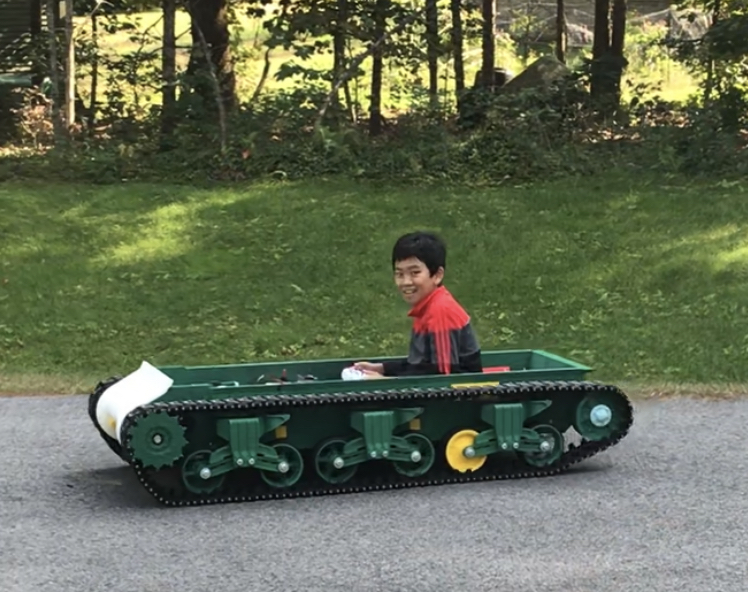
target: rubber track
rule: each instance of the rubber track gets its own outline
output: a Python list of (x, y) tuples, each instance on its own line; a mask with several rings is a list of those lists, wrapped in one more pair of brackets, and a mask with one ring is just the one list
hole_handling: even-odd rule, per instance
[(152, 412), (163, 411), (178, 415), (189, 413), (234, 412), (240, 411), (286, 413), (297, 407), (317, 405), (352, 405), (376, 402), (384, 407), (405, 405), (414, 406), (436, 400), (451, 399), (464, 401), (466, 405), (478, 397), (477, 404), (512, 402), (535, 399), (542, 396), (552, 398), (563, 397), (565, 393), (584, 394), (579, 391), (602, 392), (619, 396), (621, 406), (626, 405), (627, 414), (623, 428), (609, 438), (599, 441), (585, 441), (579, 446), (570, 445), (570, 449), (555, 463), (549, 467), (537, 468), (518, 462), (487, 463), (476, 473), (457, 473), (436, 463), (426, 475), (416, 478), (383, 475), (361, 476), (360, 472), (349, 481), (341, 485), (323, 484), (316, 487), (302, 479), (289, 490), (276, 489), (262, 482), (252, 485), (250, 490), (235, 492), (230, 495), (223, 494), (182, 497), (173, 497), (157, 485), (156, 480), (150, 477), (158, 471), (144, 469), (137, 461), (133, 460), (128, 438), (123, 442), (122, 459), (130, 463), (143, 487), (161, 503), (168, 506), (186, 506), (282, 499), (387, 490), (414, 487), (550, 476), (560, 474), (572, 466), (615, 445), (626, 436), (633, 422), (633, 408), (625, 394), (616, 386), (589, 381), (528, 381), (471, 389), (421, 389), (328, 394), (290, 395), (279, 394), (255, 396), (250, 398), (179, 402), (158, 402), (136, 408), (123, 421), (121, 433), (126, 434), (139, 419)]
[(118, 375), (103, 381), (99, 383), (89, 397), (88, 404), (88, 413), (90, 418), (100, 435), (114, 453), (124, 460), (123, 451), (119, 442), (108, 435), (99, 425), (96, 416), (96, 407), (100, 398), (107, 389), (121, 379)]

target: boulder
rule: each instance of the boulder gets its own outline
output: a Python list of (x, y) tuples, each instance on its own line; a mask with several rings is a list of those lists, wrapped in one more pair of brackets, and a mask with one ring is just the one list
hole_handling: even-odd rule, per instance
[(539, 58), (519, 74), (507, 82), (499, 91), (503, 94), (518, 92), (530, 88), (544, 87), (549, 88), (553, 83), (561, 81), (562, 79), (571, 74), (571, 70), (564, 64), (553, 56), (547, 55)]

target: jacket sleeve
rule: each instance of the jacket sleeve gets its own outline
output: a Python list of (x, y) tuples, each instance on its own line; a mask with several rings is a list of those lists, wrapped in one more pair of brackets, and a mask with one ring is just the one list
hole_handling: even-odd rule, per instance
[(452, 350), (458, 347), (455, 336), (448, 330), (443, 330), (437, 325), (436, 330), (430, 330), (427, 335), (413, 336), (411, 342), (411, 352), (414, 348), (413, 339), (422, 339), (427, 345), (426, 359), (411, 363), (408, 358), (385, 362), (383, 368), (385, 376), (412, 376), (448, 374), (454, 371), (452, 367)]
[(406, 358), (388, 361), (383, 362), (383, 376), (398, 376), (407, 370), (409, 365)]
[(383, 363), (384, 372), (384, 376), (412, 376), (438, 374), (439, 370), (437, 364), (427, 363), (423, 363), (413, 364), (408, 362), (406, 358), (401, 360), (391, 361)]
[(481, 350), (471, 325), (469, 323), (458, 330), (443, 329), (437, 325), (434, 330), (429, 333), (428, 338), (430, 353), (430, 360), (417, 363), (410, 363), (406, 358), (383, 363), (384, 376), (410, 376), (464, 373), (482, 373), (482, 367)]

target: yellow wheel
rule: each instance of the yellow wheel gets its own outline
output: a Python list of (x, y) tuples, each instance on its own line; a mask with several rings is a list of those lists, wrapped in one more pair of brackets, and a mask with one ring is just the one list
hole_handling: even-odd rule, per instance
[(466, 429), (458, 432), (451, 437), (447, 444), (445, 449), (446, 459), (451, 468), (462, 473), (479, 469), (486, 462), (486, 456), (475, 456), (473, 445), (478, 432), (473, 430)]

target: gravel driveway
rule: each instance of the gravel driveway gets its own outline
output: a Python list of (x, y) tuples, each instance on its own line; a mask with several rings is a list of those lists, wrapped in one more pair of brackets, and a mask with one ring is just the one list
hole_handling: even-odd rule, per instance
[(584, 463), (565, 476), (536, 480), (459, 485), (330, 497), (178, 509), (157, 507), (123, 463), (109, 450), (88, 421), (85, 398), (0, 398), (0, 591), (5, 592), (137, 592), (175, 590), (182, 592), (356, 592), (360, 591), (487, 592), (622, 592), (697, 591), (744, 592), (748, 587), (748, 462), (745, 419), (748, 415), (748, 401), (711, 403), (689, 400), (638, 403), (632, 433), (614, 449)]

